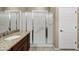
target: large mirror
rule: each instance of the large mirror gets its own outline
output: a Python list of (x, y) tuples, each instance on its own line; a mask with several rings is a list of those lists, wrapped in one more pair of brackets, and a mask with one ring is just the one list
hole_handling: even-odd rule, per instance
[(0, 38), (2, 34), (2, 36), (3, 36), (16, 32), (20, 30), (20, 13), (15, 11), (9, 11), (11, 10), (7, 11), (1, 11), (0, 14)]

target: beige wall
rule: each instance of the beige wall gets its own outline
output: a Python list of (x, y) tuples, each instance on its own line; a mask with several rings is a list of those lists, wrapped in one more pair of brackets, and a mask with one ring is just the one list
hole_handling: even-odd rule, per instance
[(52, 30), (53, 36), (53, 44), (55, 48), (58, 48), (58, 9), (56, 7), (52, 7), (51, 6), (50, 11), (53, 15), (53, 32)]
[(30, 9), (30, 6), (27, 10), (27, 11), (38, 10), (46, 10), (50, 11), (50, 8), (48, 7), (31, 7)]
[(58, 48), (58, 9), (56, 7), (52, 7), (51, 9), (50, 7), (50, 12), (54, 13), (53, 14), (53, 33), (52, 31), (53, 35), (53, 43), (55, 48)]
[(50, 7), (0, 7), (0, 11), (11, 10), (19, 10), (23, 12), (29, 12), (33, 10), (46, 10), (50, 11)]
[(56, 8), (55, 11), (55, 21), (54, 19), (55, 23), (54, 29), (54, 33), (55, 37), (54, 35), (55, 43), (55, 48), (58, 48), (58, 38), (59, 40), (58, 36), (59, 38), (58, 33), (59, 35), (58, 31), (58, 27), (59, 23), (57, 22), (59, 22), (58, 17), (58, 8)]

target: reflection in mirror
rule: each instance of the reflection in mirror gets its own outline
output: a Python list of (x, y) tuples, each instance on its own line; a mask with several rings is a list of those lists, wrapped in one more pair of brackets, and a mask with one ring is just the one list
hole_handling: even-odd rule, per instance
[(20, 30), (20, 13), (18, 12), (0, 12), (0, 37), (5, 36), (12, 33), (16, 32)]
[[(0, 12), (0, 34), (1, 36), (5, 36), (6, 34), (9, 30), (8, 31), (9, 23), (9, 14), (8, 13)], [(4, 33), (5, 33), (5, 34), (4, 35)]]

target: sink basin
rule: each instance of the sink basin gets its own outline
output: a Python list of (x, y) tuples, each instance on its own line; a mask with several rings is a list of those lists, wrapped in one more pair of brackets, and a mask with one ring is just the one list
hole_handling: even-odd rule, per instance
[(7, 38), (3, 39), (6, 40), (12, 40), (16, 39), (20, 37), (20, 35), (14, 35), (12, 36), (11, 36)]

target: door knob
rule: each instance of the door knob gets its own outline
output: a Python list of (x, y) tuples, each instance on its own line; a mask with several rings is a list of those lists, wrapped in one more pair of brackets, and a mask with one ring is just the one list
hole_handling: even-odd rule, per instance
[(60, 32), (63, 32), (63, 30), (60, 30)]

